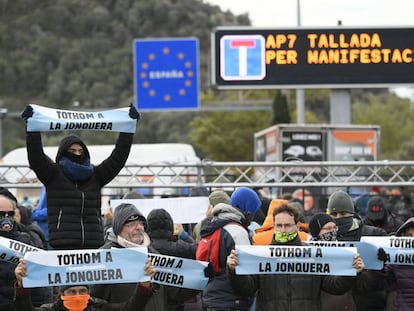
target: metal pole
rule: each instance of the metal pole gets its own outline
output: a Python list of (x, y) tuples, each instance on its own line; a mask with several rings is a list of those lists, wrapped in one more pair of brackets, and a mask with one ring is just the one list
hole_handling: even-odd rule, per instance
[[(297, 89), (296, 92), (296, 97), (297, 123), (300, 124), (305, 124), (305, 102), (304, 89)], [(299, 28), (301, 25), (301, 19), (300, 4), (300, 0), (297, 0), (297, 24)]]
[(7, 113), (8, 111), (8, 109), (6, 108), (0, 108), (0, 159), (3, 155), (3, 119)]

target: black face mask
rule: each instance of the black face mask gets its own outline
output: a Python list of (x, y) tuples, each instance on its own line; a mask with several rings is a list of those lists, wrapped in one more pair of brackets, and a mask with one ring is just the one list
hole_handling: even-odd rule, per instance
[(339, 236), (344, 234), (348, 232), (351, 227), (353, 223), (353, 216), (350, 216), (346, 217), (334, 219), (338, 227), (338, 234)]
[(14, 219), (11, 217), (5, 217), (0, 219), (0, 231), (4, 231), (8, 232), (12, 230), (14, 225)]
[(77, 155), (66, 151), (65, 156), (66, 157), (73, 162), (80, 164), (83, 164), (86, 160), (86, 156), (85, 154)]

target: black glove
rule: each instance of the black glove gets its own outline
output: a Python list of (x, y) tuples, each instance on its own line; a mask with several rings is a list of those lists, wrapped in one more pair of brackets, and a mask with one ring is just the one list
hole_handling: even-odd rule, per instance
[(205, 277), (209, 278), (213, 278), (215, 275), (213, 264), (210, 261), (207, 266), (207, 267), (204, 268), (204, 273)]
[(140, 120), (140, 114), (132, 103), (130, 105), (129, 113), (129, 117), (136, 120)]
[(389, 257), (389, 253), (388, 255), (385, 251), (381, 246), (378, 250), (377, 257), (380, 260), (384, 262), (387, 262)]
[(29, 105), (28, 105), (24, 108), (26, 109), (22, 112), (21, 116), (26, 123), (28, 119), (33, 116), (33, 108)]

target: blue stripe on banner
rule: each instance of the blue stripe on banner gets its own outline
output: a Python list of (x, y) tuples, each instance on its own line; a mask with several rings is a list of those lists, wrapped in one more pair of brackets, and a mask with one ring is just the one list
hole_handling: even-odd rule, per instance
[(398, 265), (405, 265), (414, 266), (414, 238), (410, 237), (384, 236), (365, 236), (361, 237), (361, 241), (374, 246), (378, 252), (378, 248), (382, 247), (388, 255), (388, 259), (387, 264)]
[(94, 112), (90, 112), (74, 111), (49, 108), (37, 105), (30, 105), (33, 109), (33, 116), (27, 120), (27, 131), (31, 132), (36, 131), (44, 132), (53, 131), (73, 131), (78, 130), (101, 131), (121, 132), (130, 133), (135, 133), (137, 120), (129, 118), (129, 108), (123, 108)]
[(97, 284), (120, 283), (129, 283), (149, 281), (149, 277), (145, 275), (144, 270), (145, 265), (148, 255), (146, 246), (138, 248), (123, 248), (84, 250), (53, 251), (39, 252), (27, 252), (24, 257), (27, 269), (27, 277), (23, 277), (23, 284), (25, 288), (48, 286), (55, 286)]
[(357, 271), (351, 266), (356, 252), (356, 248), (347, 247), (341, 248), (318, 247), (310, 246), (288, 246), (270, 245), (268, 246), (236, 246), (240, 263), (236, 268), (236, 274), (240, 275), (253, 274), (299, 274), (322, 275), (355, 276)]
[(44, 252), (44, 250), (35, 247), (18, 241), (9, 239), (0, 236), (0, 260), (6, 262), (17, 264), (20, 258), (22, 258), (26, 252)]
[(186, 288), (198, 290), (203, 290), (207, 284), (208, 280), (204, 275), (204, 269), (208, 263), (199, 261), (188, 259), (157, 254), (150, 254), (153, 264), (157, 270), (152, 281), (156, 283), (170, 286)]
[(323, 247), (356, 247), (357, 251), (360, 255), (364, 263), (366, 270), (383, 270), (383, 262), (377, 259), (378, 248), (374, 245), (368, 243), (356, 241), (339, 241), (335, 242), (317, 241), (309, 241), (308, 243), (311, 245)]

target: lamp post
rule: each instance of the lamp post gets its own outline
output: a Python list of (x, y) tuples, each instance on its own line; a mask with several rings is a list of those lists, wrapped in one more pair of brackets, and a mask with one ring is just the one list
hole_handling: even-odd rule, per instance
[[(304, 89), (296, 89), (296, 97), (297, 123), (300, 124), (305, 124), (305, 108), (304, 106), (305, 102)], [(297, 0), (297, 26), (300, 27), (301, 25), (301, 19), (300, 4), (300, 0)]]

